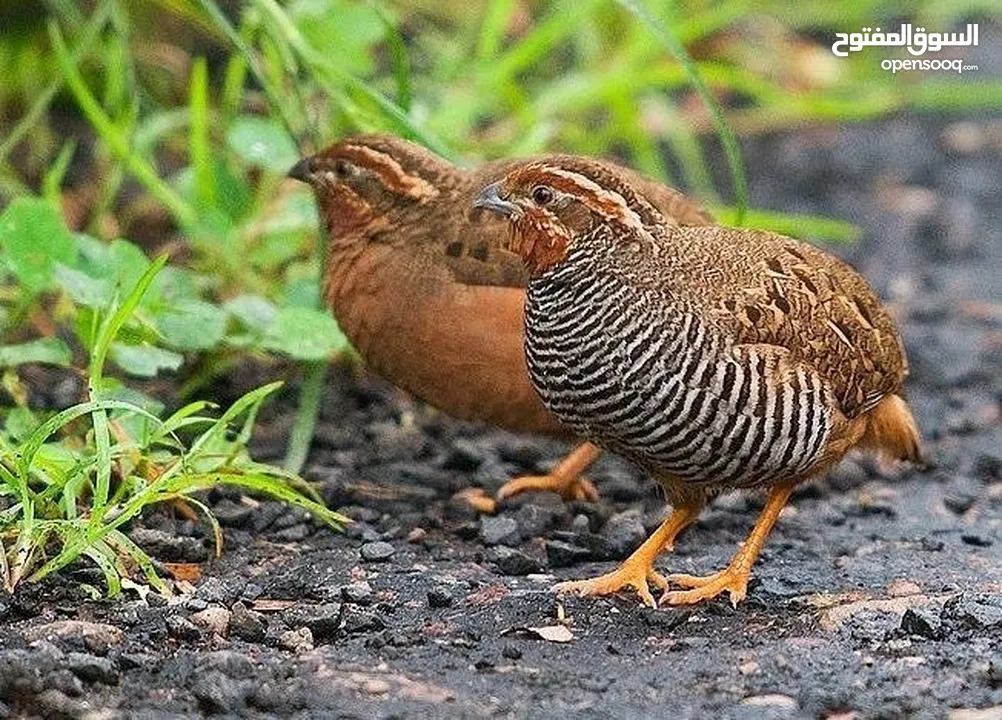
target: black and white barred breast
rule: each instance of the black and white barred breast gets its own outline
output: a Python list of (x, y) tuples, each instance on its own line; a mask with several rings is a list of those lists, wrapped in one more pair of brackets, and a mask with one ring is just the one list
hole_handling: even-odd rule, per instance
[(526, 303), (526, 354), (529, 376), (547, 408), (577, 433), (654, 471), (694, 484), (747, 487), (803, 474), (821, 455), (831, 428), (831, 390), (815, 371), (791, 361), (783, 350), (769, 346), (733, 344), (720, 329), (662, 289), (576, 262), (573, 249), (566, 263), (529, 282)]

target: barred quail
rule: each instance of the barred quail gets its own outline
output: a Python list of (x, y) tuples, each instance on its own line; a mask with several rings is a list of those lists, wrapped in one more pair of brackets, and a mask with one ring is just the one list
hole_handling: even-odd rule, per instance
[[(511, 227), (510, 248), (523, 258), (531, 274), (526, 297), (526, 355), (531, 381), (552, 413), (577, 433), (647, 469), (666, 490), (674, 511), (653, 535), (615, 571), (590, 580), (562, 583), (555, 590), (601, 596), (632, 586), (647, 604), (655, 604), (648, 583), (665, 590), (663, 604), (691, 604), (727, 591), (734, 605), (745, 596), (750, 570), (795, 485), (823, 473), (854, 447), (917, 463), (921, 460), (917, 427), (901, 394), (908, 367), (903, 346), (890, 317), (862, 277), (843, 262), (809, 245), (773, 233), (711, 227), (682, 227), (667, 220), (629, 181), (588, 160), (564, 157), (524, 163), (481, 191), (474, 204), (507, 217)], [(726, 569), (705, 577), (657, 574), (652, 565), (711, 498), (726, 490), (768, 488), (768, 500), (750, 535)], [(687, 589), (667, 591), (671, 583)]]

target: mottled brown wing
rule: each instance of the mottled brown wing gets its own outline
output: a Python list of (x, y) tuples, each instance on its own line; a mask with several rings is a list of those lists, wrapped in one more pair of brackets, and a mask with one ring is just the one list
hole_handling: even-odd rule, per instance
[[(466, 178), (456, 204), (463, 214), (463, 220), (452, 234), (444, 234), (438, 237), (433, 250), (444, 255), (446, 264), (457, 282), (477, 286), (525, 287), (528, 281), (528, 274), (520, 257), (503, 249), (511, 229), (509, 222), (495, 213), (473, 208), (473, 201), (477, 193), (486, 185), (504, 177), (508, 170), (526, 161), (521, 159), (489, 163), (470, 173), (465, 173)], [(713, 225), (712, 216), (680, 192), (628, 168), (610, 162), (593, 160), (592, 162), (620, 175), (638, 190), (668, 219), (679, 225)], [(443, 222), (439, 227), (448, 226)]]
[(852, 418), (875, 406), (885, 395), (899, 391), (908, 372), (904, 348), (890, 316), (864, 279), (853, 268), (817, 248), (773, 233), (720, 228), (669, 228), (670, 243), (681, 250), (675, 279), (668, 281), (687, 288), (687, 296), (696, 302), (739, 343), (771, 344), (787, 349), (794, 359), (812, 365), (831, 385), (845, 416)]

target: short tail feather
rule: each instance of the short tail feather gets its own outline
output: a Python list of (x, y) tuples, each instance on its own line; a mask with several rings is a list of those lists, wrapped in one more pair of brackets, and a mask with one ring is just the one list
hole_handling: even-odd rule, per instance
[(893, 394), (884, 397), (874, 408), (867, 413), (867, 427), (857, 445), (862, 449), (874, 451), (882, 458), (911, 462), (920, 465), (924, 464), (920, 444), (920, 436), (914, 418), (908, 405), (902, 397)]

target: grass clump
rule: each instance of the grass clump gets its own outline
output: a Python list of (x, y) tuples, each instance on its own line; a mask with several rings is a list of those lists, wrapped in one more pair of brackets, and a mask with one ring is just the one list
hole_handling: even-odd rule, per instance
[[(336, 529), (347, 519), (325, 507), (305, 482), (282, 468), (253, 461), (246, 449), (260, 406), (282, 383), (271, 383), (249, 392), (216, 416), (209, 413), (212, 403), (197, 400), (164, 417), (158, 403), (104, 374), (111, 358), (126, 372), (143, 375), (180, 364), (181, 356), (162, 346), (166, 336), (157, 329), (172, 326), (156, 314), (164, 273), (178, 274), (178, 268), (167, 268), (165, 255), (150, 262), (130, 243), (89, 245), (83, 238), (80, 245), (107, 261), (99, 266), (111, 275), (100, 277), (86, 272), (90, 258), (72, 243), (53, 208), (40, 198), (22, 198), (0, 215), (0, 242), (6, 250), (7, 269), (19, 282), (14, 312), (24, 312), (61, 283), (67, 296), (55, 300), (69, 303), (78, 341), (86, 350), (87, 399), (43, 420), (24, 403), (8, 412), (0, 438), (0, 571), (5, 589), (12, 591), (22, 580), (39, 581), (84, 556), (100, 567), (109, 596), (120, 592), (123, 580), (139, 573), (158, 591), (169, 592), (150, 557), (121, 530), (149, 505), (178, 500), (202, 511), (213, 529), (218, 555), (223, 537), (210, 509), (192, 494), (220, 485), (232, 485), (300, 506)], [(16, 366), (27, 362), (69, 366), (72, 348), (57, 336), (0, 347), (0, 361), (5, 365), (4, 384), (14, 397), (24, 397), (17, 384)], [(192, 324), (191, 332), (204, 332), (205, 319), (196, 313), (177, 322)], [(118, 248), (118, 267), (112, 257)]]

